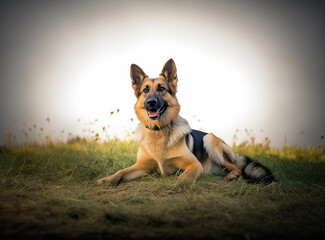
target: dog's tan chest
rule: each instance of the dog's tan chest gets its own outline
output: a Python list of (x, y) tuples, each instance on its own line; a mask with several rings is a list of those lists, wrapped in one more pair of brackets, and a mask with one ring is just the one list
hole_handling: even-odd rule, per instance
[(143, 146), (151, 158), (157, 161), (162, 161), (160, 160), (164, 159), (164, 154), (166, 151), (166, 145), (167, 139), (165, 136), (157, 134), (157, 136), (156, 137), (148, 136), (144, 137), (140, 144)]
[(142, 140), (140, 144), (144, 149), (146, 153), (147, 156), (143, 156), (143, 157), (148, 158), (155, 161), (157, 164), (157, 169), (154, 170), (163, 176), (169, 175), (174, 173), (178, 170), (169, 163), (169, 159), (174, 156), (170, 155), (171, 151), (169, 150), (167, 146), (168, 140), (167, 136), (162, 134), (159, 134), (159, 132), (154, 132), (145, 136)]
[(169, 175), (175, 173), (179, 168), (179, 164), (177, 159), (183, 158), (184, 159), (193, 158), (193, 155), (187, 146), (185, 141), (185, 137), (191, 130), (191, 129), (186, 120), (178, 116), (173, 122), (169, 128), (162, 130), (157, 131), (148, 129), (143, 123), (139, 125), (136, 130), (136, 137), (139, 142), (141, 151), (139, 151), (138, 158), (141, 162), (146, 161), (152, 161), (156, 162), (156, 167), (155, 171), (162, 175)]
[(145, 153), (141, 156), (151, 160), (153, 160), (157, 163), (157, 167), (156, 172), (163, 176), (170, 175), (176, 173), (179, 168), (176, 162), (180, 157), (190, 158), (193, 156), (189, 149), (184, 145), (186, 145), (185, 140), (180, 141), (178, 145), (169, 148), (169, 139), (167, 135), (161, 136), (157, 136), (157, 138), (153, 138), (149, 134), (143, 138), (140, 144), (145, 151)]

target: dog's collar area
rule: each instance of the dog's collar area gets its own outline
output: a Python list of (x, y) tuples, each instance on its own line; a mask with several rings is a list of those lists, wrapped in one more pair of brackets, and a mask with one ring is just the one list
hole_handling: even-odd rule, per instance
[(168, 124), (161, 127), (155, 126), (152, 128), (146, 125), (145, 126), (146, 128), (150, 130), (157, 131), (163, 130), (171, 126), (172, 126), (173, 122), (172, 122), (168, 123)]

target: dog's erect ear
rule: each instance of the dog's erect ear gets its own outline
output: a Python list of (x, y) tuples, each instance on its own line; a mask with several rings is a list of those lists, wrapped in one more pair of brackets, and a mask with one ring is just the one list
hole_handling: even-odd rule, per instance
[(132, 82), (132, 86), (135, 91), (139, 91), (142, 82), (147, 76), (141, 68), (135, 64), (132, 64), (130, 70), (130, 75)]
[(175, 95), (176, 94), (177, 80), (178, 82), (177, 76), (177, 72), (175, 63), (173, 59), (169, 59), (164, 66), (162, 71), (161, 74), (163, 76), (168, 80), (168, 84), (169, 83), (173, 94)]

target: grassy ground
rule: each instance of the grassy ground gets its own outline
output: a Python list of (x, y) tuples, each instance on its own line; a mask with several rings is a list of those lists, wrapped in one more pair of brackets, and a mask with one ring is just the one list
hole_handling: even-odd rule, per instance
[(256, 159), (271, 169), (279, 181), (270, 185), (248, 184), (242, 180), (224, 183), (222, 171), (206, 176), (195, 182), (176, 182), (177, 176), (161, 177), (157, 175), (147, 176), (135, 181), (122, 184), (116, 187), (107, 185), (97, 186), (96, 180), (134, 163), (136, 158), (137, 144), (131, 141), (124, 142), (115, 140), (100, 144), (93, 142), (79, 142), (72, 144), (58, 144), (46, 146), (0, 147), (0, 239), (76, 239), (151, 239), (155, 238), (164, 239), (320, 239), (325, 235), (325, 157), (324, 150), (313, 148), (305, 148), (293, 147), (282, 150), (259, 146), (235, 146), (236, 151)]

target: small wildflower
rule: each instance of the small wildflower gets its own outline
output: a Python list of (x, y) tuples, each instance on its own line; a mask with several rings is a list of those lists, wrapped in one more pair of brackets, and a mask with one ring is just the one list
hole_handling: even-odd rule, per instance
[(41, 127), (40, 130), (41, 131), (45, 130)]
[(255, 137), (251, 137), (250, 139), (251, 141), (251, 145), (253, 145), (254, 147), (255, 143)]
[(98, 141), (99, 139), (99, 134), (97, 133), (92, 137), (96, 140), (94, 141)]
[(33, 125), (34, 129), (38, 126), (36, 124)]
[(102, 126), (103, 133), (106, 129), (106, 127), (105, 126), (103, 128)]
[(63, 135), (65, 131), (63, 130), (61, 130), (61, 132)]
[(250, 134), (247, 128), (244, 129), (244, 130), (247, 135), (249, 136)]
[(129, 120), (134, 121), (134, 119), (132, 118)]
[(48, 117), (47, 116), (46, 121), (50, 122), (50, 118)]
[(112, 111), (111, 110), (110, 115), (113, 115), (115, 113)]
[(117, 109), (117, 114), (120, 110), (121, 109)]

